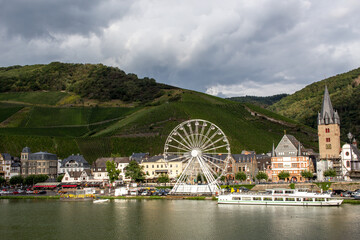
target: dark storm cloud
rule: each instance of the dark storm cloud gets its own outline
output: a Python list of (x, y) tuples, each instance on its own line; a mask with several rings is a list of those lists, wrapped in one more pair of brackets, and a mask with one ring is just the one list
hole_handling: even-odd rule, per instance
[(117, 8), (111, 9), (112, 1), (100, 0), (63, 0), (59, 1), (49, 0), (2, 0), (0, 3), (0, 25), (10, 37), (19, 36), (28, 39), (36, 37), (50, 37), (52, 33), (63, 34), (79, 34), (86, 35), (92, 32), (98, 33), (104, 28), (108, 26), (109, 22), (121, 18), (127, 11), (127, 4), (124, 0), (122, 4), (116, 4)]
[(53, 61), (102, 63), (144, 76), (152, 77), (161, 82), (222, 96), (249, 95), (270, 95), (284, 92), (291, 93), (315, 81), (359, 67), (360, 58), (359, 1), (353, 0), (345, 1), (308, 0), (259, 0), (255, 1), (241, 0), (173, 1), (169, 0), (97, 1), (0, 1), (0, 26), (1, 54), (0, 65), (47, 63)]

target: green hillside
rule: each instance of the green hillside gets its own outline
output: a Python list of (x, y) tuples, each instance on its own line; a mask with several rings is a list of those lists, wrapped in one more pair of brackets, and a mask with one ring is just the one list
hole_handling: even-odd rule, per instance
[(342, 140), (346, 142), (346, 134), (350, 131), (358, 138), (360, 135), (360, 118), (358, 117), (360, 114), (360, 68), (348, 72), (337, 75), (309, 85), (297, 92), (282, 99), (278, 102), (269, 107), (269, 109), (283, 115), (314, 128), (317, 128), (317, 113), (321, 111), (322, 97), (323, 97), (325, 85), (327, 85), (333, 106), (337, 110), (338, 110), (341, 122), (341, 130)]
[[(287, 118), (254, 105), (235, 102), (201, 93), (158, 84), (148, 79), (135, 79), (135, 75), (127, 75), (120, 70), (101, 65), (52, 63), (48, 65), (18, 66), (0, 69), (0, 83), (5, 82), (0, 91), (0, 152), (8, 152), (18, 157), (23, 147), (28, 146), (33, 152), (44, 151), (55, 153), (62, 159), (70, 155), (80, 153), (90, 162), (99, 157), (108, 157), (112, 155), (130, 156), (133, 152), (148, 152), (152, 155), (162, 153), (165, 141), (172, 129), (185, 120), (198, 118), (207, 120), (214, 123), (222, 129), (229, 139), (232, 153), (239, 153), (243, 150), (254, 150), (261, 153), (270, 151), (273, 143), (278, 143), (284, 132), (295, 135), (305, 146), (317, 150), (317, 136), (315, 130), (307, 127)], [(76, 87), (95, 83), (96, 88), (90, 87), (84, 92)], [(106, 97), (100, 97), (98, 89)], [(112, 85), (114, 78), (118, 85)], [(128, 88), (122, 84), (133, 86)], [(100, 88), (98, 82), (102, 84)]]
[[(164, 144), (168, 135), (174, 127), (183, 121), (196, 118), (205, 119), (214, 123), (220, 127), (228, 137), (230, 141), (232, 152), (239, 153), (245, 149), (260, 152), (270, 152), (273, 142), (277, 143), (282, 136), (284, 130), (295, 136), (308, 147), (316, 148), (316, 135), (313, 129), (307, 128), (276, 114), (249, 104), (245, 105), (200, 93), (186, 90), (173, 90), (166, 99), (142, 106), (132, 107), (60, 107), (32, 105), (19, 105), (2, 102), (0, 107), (8, 110), (0, 112), (1, 121), (0, 136), (0, 148), (2, 152), (9, 152), (15, 156), (19, 156), (21, 149), (26, 146), (31, 147), (32, 151), (46, 151), (56, 153), (59, 157), (64, 158), (73, 153), (83, 154), (90, 162), (101, 156), (108, 156), (115, 154), (126, 156), (136, 152), (150, 152), (150, 154), (157, 154), (162, 153)], [(260, 117), (252, 116), (246, 107), (267, 115), (272, 118), (286, 122), (292, 126), (287, 126), (272, 122)]]

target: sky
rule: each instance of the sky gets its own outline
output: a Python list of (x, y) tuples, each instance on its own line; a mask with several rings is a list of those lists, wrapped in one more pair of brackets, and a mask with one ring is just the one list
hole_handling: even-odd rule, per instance
[(128, 73), (134, 73), (141, 77), (150, 77), (159, 82), (224, 97), (252, 95), (257, 96), (269, 96), (282, 93), (292, 93), (316, 81), (360, 67), (360, 1), (356, 0), (211, 0), (81, 0), (0, 0), (0, 66), (45, 64), (56, 61), (72, 63), (99, 63), (119, 68)]

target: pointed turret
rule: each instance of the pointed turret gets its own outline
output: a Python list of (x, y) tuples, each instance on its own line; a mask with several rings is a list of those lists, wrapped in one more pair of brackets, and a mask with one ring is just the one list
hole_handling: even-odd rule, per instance
[(325, 86), (324, 97), (323, 96), (322, 108), (320, 113), (318, 113), (318, 125), (338, 124), (340, 124), (340, 119), (337, 112), (338, 111), (334, 111), (330, 98), (329, 92), (328, 91), (327, 86)]

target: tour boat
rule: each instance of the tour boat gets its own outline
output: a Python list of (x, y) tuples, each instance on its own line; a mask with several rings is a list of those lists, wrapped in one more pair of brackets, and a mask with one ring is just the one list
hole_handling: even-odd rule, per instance
[(329, 193), (317, 193), (307, 192), (296, 189), (270, 189), (263, 193), (235, 193), (224, 195), (220, 195), (218, 198), (218, 204), (230, 204), (253, 205), (278, 205), (301, 206), (340, 206), (344, 200), (333, 198)]

